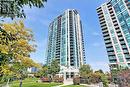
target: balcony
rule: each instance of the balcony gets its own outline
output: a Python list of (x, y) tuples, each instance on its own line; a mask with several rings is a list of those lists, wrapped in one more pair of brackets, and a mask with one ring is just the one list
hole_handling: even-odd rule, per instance
[(101, 24), (105, 24), (106, 23), (105, 20), (101, 20), (100, 23)]
[(107, 44), (111, 43), (111, 40), (105, 40), (105, 44)]
[(116, 58), (116, 56), (109, 56), (109, 58), (108, 56), (109, 60), (115, 60)]
[(110, 37), (108, 36), (109, 37), (104, 37), (104, 39), (105, 41), (109, 39), (110, 41)]
[(107, 48), (107, 52), (114, 52), (114, 49), (112, 48)]
[(125, 45), (125, 42), (124, 41), (120, 41), (120, 43), (121, 45)]
[(123, 53), (129, 53), (128, 50), (123, 50)]
[(120, 42), (121, 40), (125, 40), (124, 39), (123, 37), (119, 37)]
[(102, 9), (99, 13), (98, 11), (98, 15), (102, 15), (103, 14)]
[(121, 34), (120, 28), (119, 30), (117, 27), (116, 31), (119, 35), (119, 32)]
[(102, 31), (107, 30), (107, 26), (103, 26), (105, 27), (102, 27)]
[(126, 61), (129, 62), (130, 62), (130, 58), (126, 58)]
[(107, 28), (106, 30), (102, 30), (102, 33), (107, 33), (108, 32)]
[(101, 7), (97, 8), (97, 11), (98, 13), (102, 11)]
[(114, 47), (110, 44), (106, 44), (106, 47), (109, 48)]
[(126, 45), (122, 45), (122, 49), (127, 49)]
[(101, 24), (102, 29), (104, 26), (108, 26), (105, 24)]

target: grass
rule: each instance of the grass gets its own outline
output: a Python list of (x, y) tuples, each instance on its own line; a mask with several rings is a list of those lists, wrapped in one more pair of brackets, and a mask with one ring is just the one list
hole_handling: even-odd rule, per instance
[(84, 87), (86, 86), (76, 85), (70, 85), (66, 86), (62, 86), (65, 87)]
[[(23, 79), (23, 83), (22, 87), (50, 87), (60, 85), (62, 84), (56, 83), (39, 83), (35, 82), (39, 79), (33, 78), (29, 78), (24, 80)], [(11, 87), (19, 87), (19, 81), (14, 81), (11, 85)]]

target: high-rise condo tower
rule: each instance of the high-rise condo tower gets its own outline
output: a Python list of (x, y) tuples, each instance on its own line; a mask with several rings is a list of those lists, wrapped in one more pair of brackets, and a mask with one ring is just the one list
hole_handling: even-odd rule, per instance
[(59, 62), (60, 66), (60, 70), (59, 74), (64, 75), (65, 78), (70, 78), (79, 73), (79, 67), (85, 63), (85, 57), (84, 42), (83, 37), (82, 24), (81, 22), (79, 13), (75, 10), (73, 9), (69, 9), (64, 12), (64, 13), (60, 15), (51, 22), (49, 26), (48, 46), (47, 53), (47, 65), (51, 64), (52, 60), (55, 59)]

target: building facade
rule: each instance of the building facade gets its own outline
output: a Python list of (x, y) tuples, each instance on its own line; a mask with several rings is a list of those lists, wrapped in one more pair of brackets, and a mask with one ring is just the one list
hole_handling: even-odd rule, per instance
[(110, 69), (125, 68), (130, 68), (130, 0), (111, 0), (107, 2), (101, 5), (101, 6), (97, 8), (97, 12), (99, 17), (100, 24), (101, 26), (104, 39), (109, 60), (110, 64), (109, 63)]
[(53, 22), (50, 23), (49, 28), (48, 44), (47, 55), (47, 65), (51, 64), (51, 62), (54, 58), (55, 59), (59, 62), (60, 66), (60, 74), (64, 74), (66, 78), (72, 77), (77, 73), (79, 72), (79, 67), (85, 63), (85, 53), (84, 46), (83, 35), (82, 26), (81, 22), (80, 17), (77, 11), (73, 9), (67, 9), (64, 13), (60, 15), (56, 18), (55, 18)]
[(27, 68), (27, 71), (30, 73), (36, 73), (40, 70), (38, 68), (34, 67), (31, 67)]

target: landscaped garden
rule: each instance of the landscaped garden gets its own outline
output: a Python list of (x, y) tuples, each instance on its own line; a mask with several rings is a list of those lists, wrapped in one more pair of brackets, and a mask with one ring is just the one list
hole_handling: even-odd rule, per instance
[[(49, 83), (45, 82), (36, 82), (39, 80), (36, 78), (28, 78), (24, 80), (23, 79), (23, 83), (22, 87), (51, 87), (55, 86), (62, 85), (62, 83), (57, 83), (51, 82), (52, 83), (47, 82)], [(17, 80), (18, 81), (14, 81), (11, 83), (11, 87), (19, 87), (19, 81)], [(75, 85), (70, 85), (66, 86), (62, 86), (65, 87), (83, 87), (85, 86)]]
[[(48, 83), (40, 82), (36, 82), (39, 80), (36, 78), (28, 78), (24, 80), (23, 79), (23, 83), (22, 87), (50, 87), (54, 86), (61, 85), (61, 83), (53, 83), (55, 82)], [(19, 87), (19, 81), (15, 81), (11, 83), (11, 87)]]

